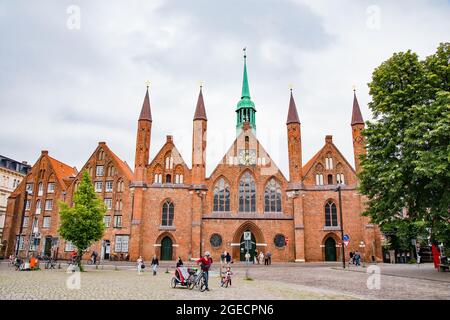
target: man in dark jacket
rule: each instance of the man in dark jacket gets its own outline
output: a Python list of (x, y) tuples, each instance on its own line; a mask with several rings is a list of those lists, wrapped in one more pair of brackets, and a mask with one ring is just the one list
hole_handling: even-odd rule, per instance
[(204, 257), (203, 257), (196, 261), (197, 264), (200, 264), (201, 268), (204, 273), (205, 277), (205, 281), (206, 291), (209, 291), (208, 285), (209, 275), (209, 270), (213, 262), (212, 258), (210, 257), (210, 253), (207, 251), (206, 250)]

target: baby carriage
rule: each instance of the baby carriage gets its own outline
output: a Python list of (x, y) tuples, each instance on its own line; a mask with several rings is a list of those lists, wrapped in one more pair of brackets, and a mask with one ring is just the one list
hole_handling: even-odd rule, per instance
[(195, 277), (196, 272), (197, 274), (197, 268), (190, 268), (182, 266), (180, 266), (176, 268), (174, 276), (171, 280), (171, 287), (174, 288), (178, 285), (182, 286), (183, 287), (188, 287), (192, 284), (193, 284)]

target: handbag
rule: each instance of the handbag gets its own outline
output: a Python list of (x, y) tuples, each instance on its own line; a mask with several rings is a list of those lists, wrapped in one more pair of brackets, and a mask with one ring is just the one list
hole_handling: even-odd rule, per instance
[(141, 267), (141, 269), (145, 269), (145, 264), (142, 264)]

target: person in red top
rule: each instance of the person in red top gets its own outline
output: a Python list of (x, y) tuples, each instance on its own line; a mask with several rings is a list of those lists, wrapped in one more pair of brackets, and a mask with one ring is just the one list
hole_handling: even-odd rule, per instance
[(75, 262), (77, 256), (77, 252), (74, 250), (73, 250), (70, 255), (72, 262)]
[(209, 291), (208, 284), (209, 274), (209, 270), (213, 262), (209, 252), (207, 251), (206, 250), (204, 257), (202, 257), (195, 262), (198, 264), (200, 264), (200, 266), (205, 276), (205, 281), (206, 291)]

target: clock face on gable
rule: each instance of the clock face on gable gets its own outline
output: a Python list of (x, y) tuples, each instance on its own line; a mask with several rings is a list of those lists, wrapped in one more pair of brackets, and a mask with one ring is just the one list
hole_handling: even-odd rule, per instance
[(239, 151), (239, 163), (242, 165), (247, 165), (245, 166), (251, 165), (255, 165), (256, 163), (256, 150), (252, 149), (246, 150), (247, 149), (242, 149), (240, 150)]

